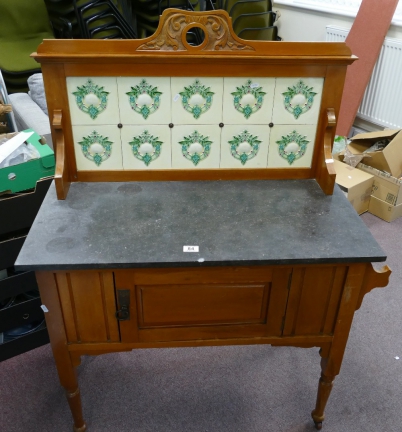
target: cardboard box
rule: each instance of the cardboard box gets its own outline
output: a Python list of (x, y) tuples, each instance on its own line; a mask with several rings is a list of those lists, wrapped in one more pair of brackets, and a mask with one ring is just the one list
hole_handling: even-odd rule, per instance
[[(55, 159), (53, 150), (47, 144), (41, 144), (39, 135), (35, 132), (26, 140), (37, 149), (40, 154), (40, 158), (36, 159), (20, 164), (0, 169), (0, 193), (7, 191), (13, 193), (23, 191), (29, 189), (34, 188), (38, 180), (45, 177), (54, 176), (55, 168)], [(27, 132), (33, 131), (29, 129), (29, 130), (24, 131)]]
[(374, 215), (388, 222), (391, 222), (396, 219), (402, 216), (402, 204), (397, 205), (395, 206), (381, 200), (372, 195), (369, 203), (369, 207), (368, 211)]
[(386, 138), (392, 140), (382, 151), (372, 152), (368, 152), (362, 161), (364, 164), (388, 173), (395, 177), (401, 176), (402, 172), (402, 130), (384, 130), (386, 131), (359, 134), (352, 138), (350, 144), (346, 147), (354, 154), (361, 154), (366, 150), (372, 146), (375, 142)]
[(402, 204), (402, 180), (385, 173), (367, 165), (360, 163), (357, 168), (365, 172), (374, 176), (373, 188), (371, 195), (391, 205), (396, 206)]
[(334, 160), (334, 165), (336, 173), (336, 182), (347, 195), (348, 199), (359, 215), (369, 210), (369, 202), (373, 184), (374, 176), (352, 167), (337, 160)]

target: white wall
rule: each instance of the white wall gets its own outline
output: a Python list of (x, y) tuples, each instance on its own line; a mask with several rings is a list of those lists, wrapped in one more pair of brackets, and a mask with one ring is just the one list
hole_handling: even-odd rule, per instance
[[(325, 41), (326, 35), (326, 25), (334, 25), (350, 29), (354, 21), (353, 17), (346, 16), (291, 6), (275, 4), (274, 2), (273, 10), (278, 10), (281, 15), (277, 23), (278, 29), (278, 34), (282, 37), (284, 41)], [(402, 39), (402, 26), (391, 25), (387, 37)]]

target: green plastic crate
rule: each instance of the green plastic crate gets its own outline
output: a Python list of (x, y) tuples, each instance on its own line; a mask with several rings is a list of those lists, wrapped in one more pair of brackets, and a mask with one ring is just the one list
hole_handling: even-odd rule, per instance
[[(40, 152), (40, 158), (36, 159), (20, 164), (0, 169), (0, 192), (9, 191), (12, 193), (23, 191), (29, 189), (34, 188), (38, 180), (45, 177), (54, 176), (55, 170), (55, 159), (53, 150), (46, 144), (40, 144), (40, 137), (35, 131), (27, 140), (27, 142), (33, 145)], [(28, 129), (23, 132), (33, 132), (33, 129)]]

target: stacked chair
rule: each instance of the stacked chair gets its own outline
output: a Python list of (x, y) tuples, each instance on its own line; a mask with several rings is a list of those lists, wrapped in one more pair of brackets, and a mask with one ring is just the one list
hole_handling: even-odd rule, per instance
[(243, 39), (254, 40), (270, 40), (275, 41), (281, 39), (278, 35), (278, 28), (274, 24), (277, 19), (276, 13), (272, 11), (272, 0), (221, 0), (221, 7), (228, 12), (232, 19), (233, 27), (236, 34)]
[[(154, 34), (158, 26), (160, 16), (165, 9), (172, 8), (195, 11), (200, 11), (200, 2), (197, 0), (131, 0), (133, 15), (136, 15), (138, 34), (138, 38), (145, 38)], [(200, 43), (202, 42), (200, 33), (195, 30), (191, 34), (194, 44)]]
[[(232, 18), (233, 27), (236, 34), (243, 39), (256, 40), (270, 40), (274, 41), (282, 39), (278, 36), (278, 28), (274, 25), (277, 19), (276, 13), (272, 11), (272, 0), (161, 0), (131, 0), (133, 14), (137, 17), (138, 38), (146, 38), (156, 32), (160, 17), (164, 9), (171, 8), (175, 8), (189, 10), (206, 10), (223, 9), (227, 11)], [(197, 45), (202, 43), (203, 37), (195, 28), (188, 42)]]
[(24, 92), (28, 91), (27, 79), (34, 73), (40, 72), (40, 68), (38, 64), (30, 55), (45, 38), (54, 38), (53, 32), (43, 0), (0, 0), (0, 68), (9, 93)]
[(136, 24), (133, 18), (130, 0), (44, 0), (50, 18), (52, 22), (56, 37), (63, 38), (102, 39), (108, 39), (117, 38), (128, 39), (137, 37)]

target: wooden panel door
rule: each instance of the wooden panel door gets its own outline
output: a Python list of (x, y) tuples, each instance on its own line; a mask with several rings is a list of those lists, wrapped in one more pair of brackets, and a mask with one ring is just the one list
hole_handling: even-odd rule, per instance
[(219, 339), (273, 336), (280, 336), (286, 307), (291, 268), (261, 267), (229, 267), (182, 269), (143, 269), (115, 272), (115, 283), (118, 298), (120, 290), (130, 290), (130, 320), (120, 321), (121, 342), (151, 342)]

